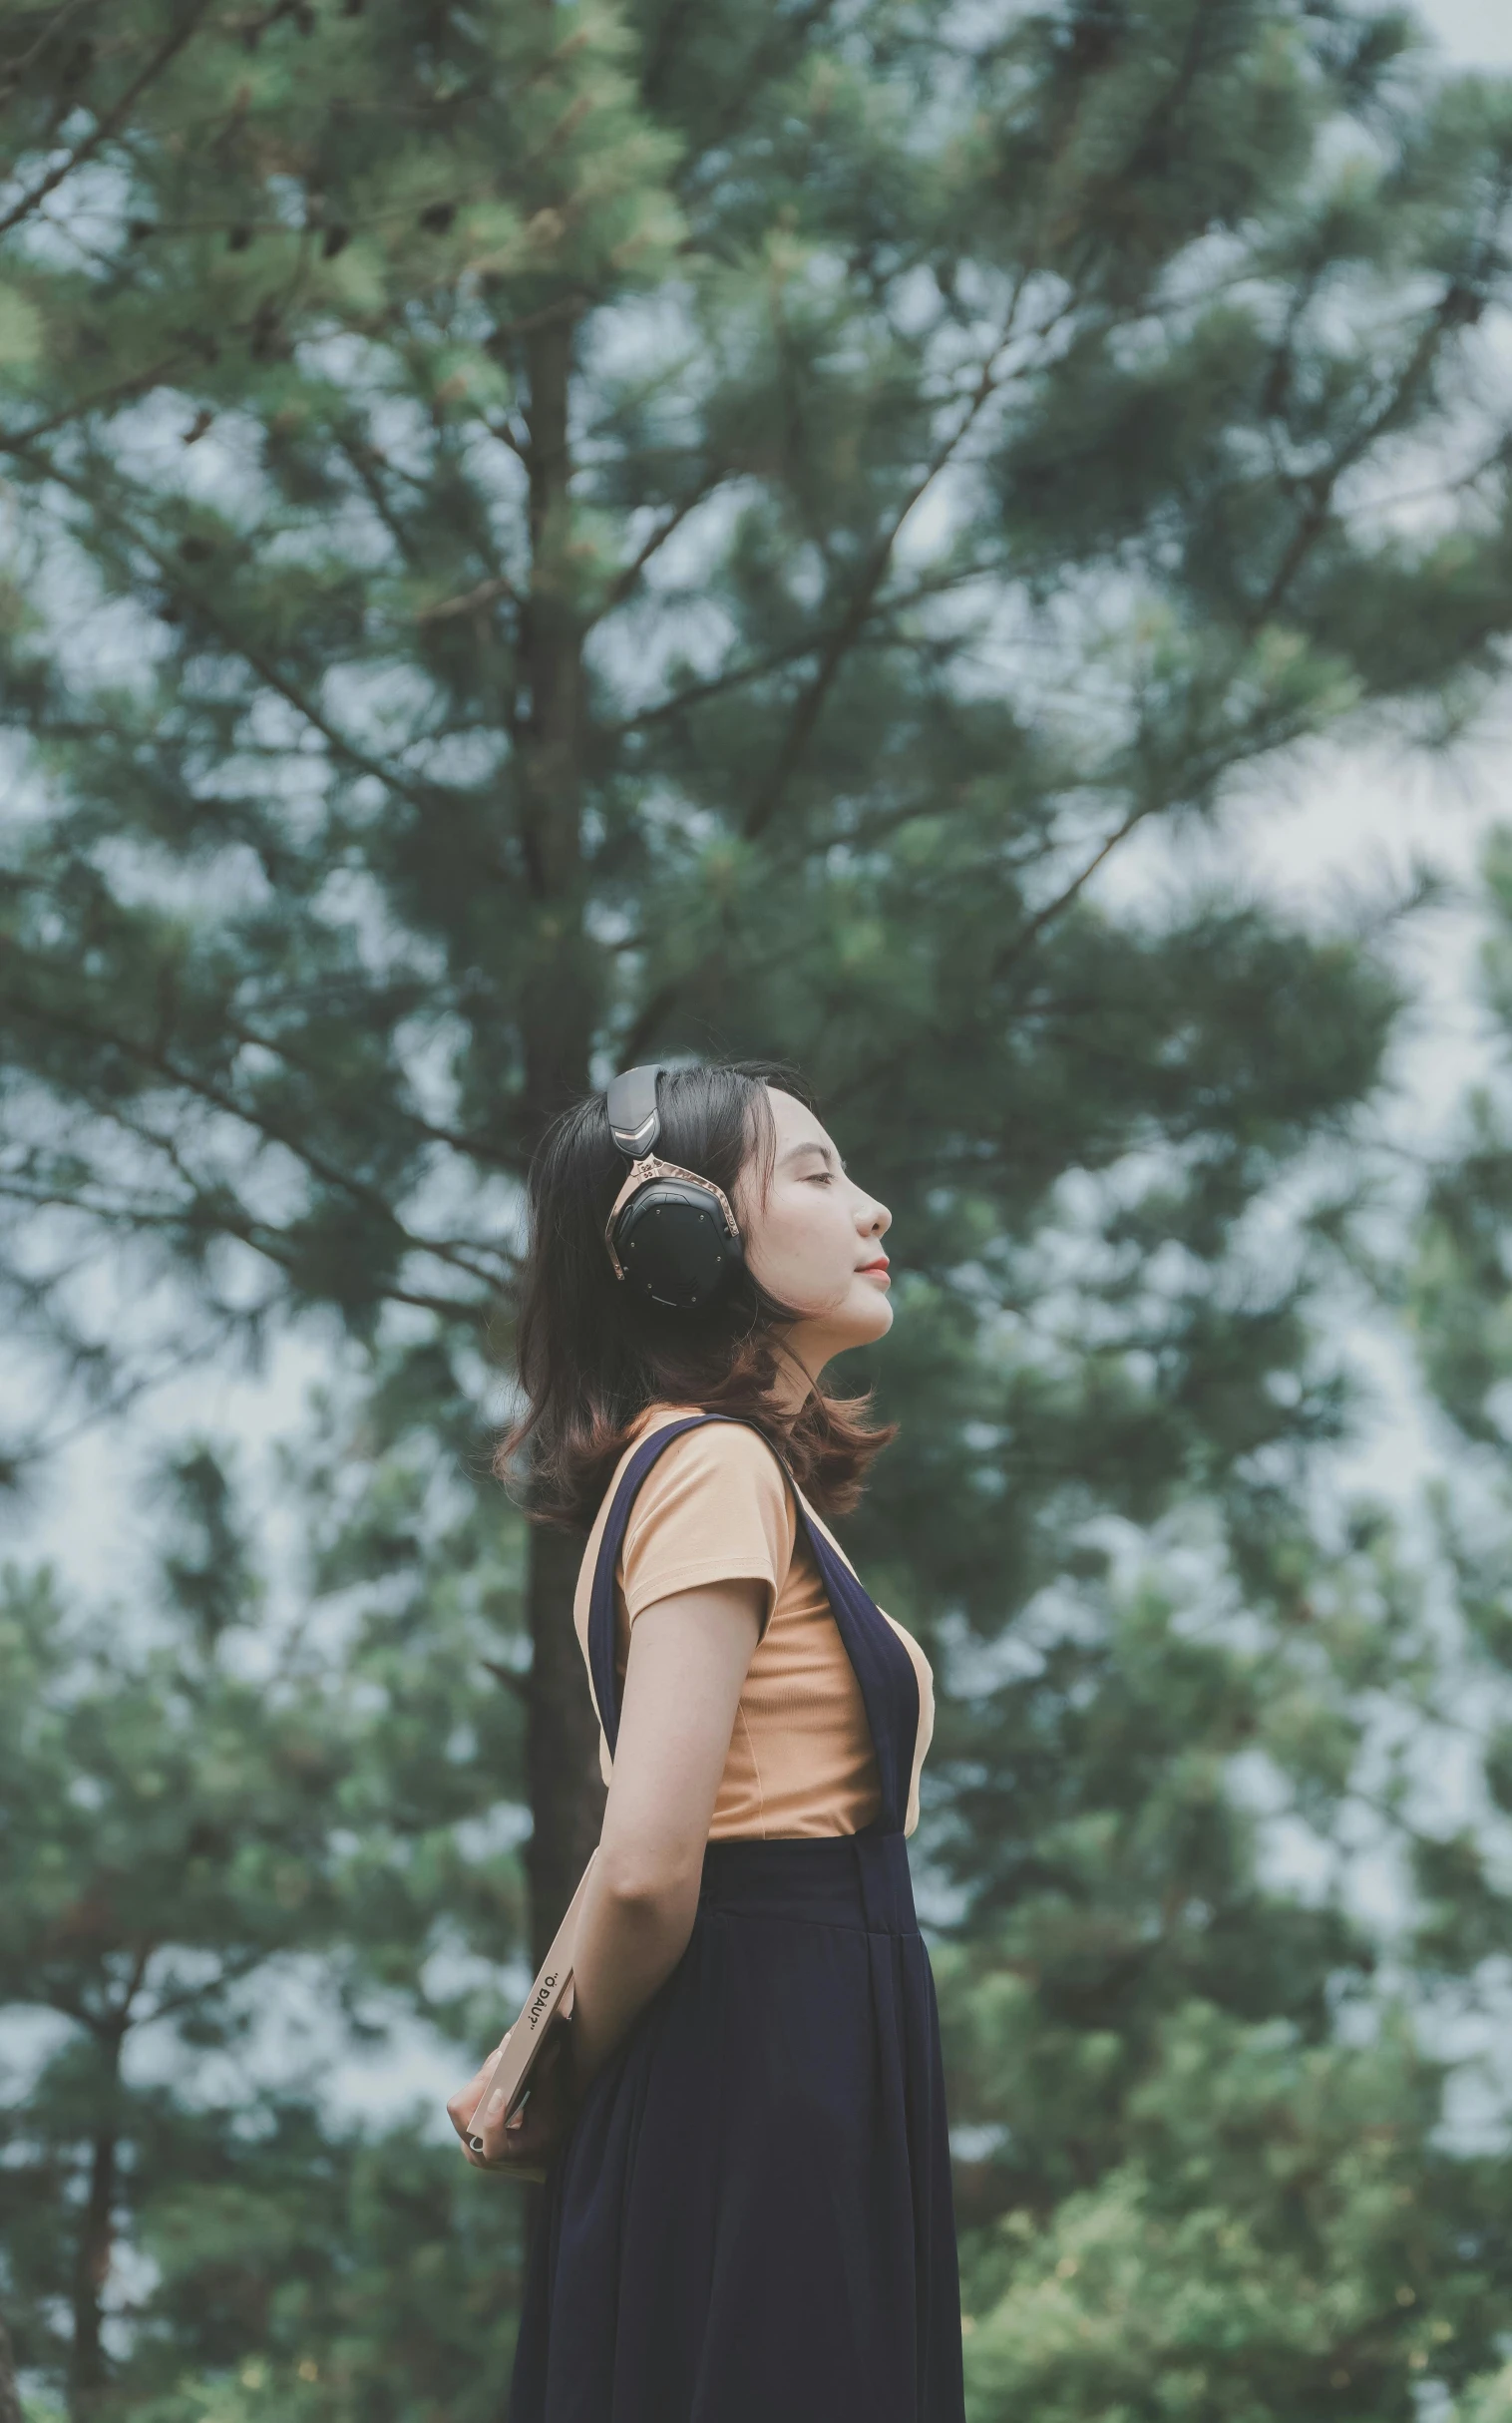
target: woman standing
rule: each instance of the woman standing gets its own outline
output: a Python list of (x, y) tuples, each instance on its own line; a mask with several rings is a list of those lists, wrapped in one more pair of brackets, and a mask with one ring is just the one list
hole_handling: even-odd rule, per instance
[[(520, 2121), (484, 2129), (483, 2167), (548, 2167), (529, 2260), (508, 2423), (960, 2423), (963, 2411), (956, 2255), (935, 1983), (915, 1915), (905, 1838), (918, 1824), (919, 1773), (933, 1727), (932, 1672), (920, 1646), (872, 1600), (822, 1519), (855, 1506), (872, 1458), (896, 1433), (819, 1387), (833, 1357), (890, 1330), (885, 1207), (848, 1173), (795, 1073), (771, 1062), (631, 1071), (555, 1122), (531, 1172), (532, 1244), (519, 1339), (527, 1412), (501, 1448), (501, 1468), (529, 1440), (533, 1512), (589, 1530), (574, 1607), (609, 1787), (598, 1854), (576, 1932), (574, 2012)], [(464, 2139), (485, 2074), (448, 2106)]]

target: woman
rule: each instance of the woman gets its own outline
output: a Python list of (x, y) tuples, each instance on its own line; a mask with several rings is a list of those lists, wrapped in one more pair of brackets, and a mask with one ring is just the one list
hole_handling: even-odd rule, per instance
[[(476, 2161), (488, 2169), (547, 2167), (512, 2381), (510, 2423), (959, 2423), (963, 2412), (956, 2256), (935, 1985), (914, 1912), (907, 1850), (933, 1719), (932, 1672), (920, 1646), (871, 1600), (822, 1518), (854, 1507), (873, 1457), (897, 1432), (819, 1386), (834, 1356), (889, 1332), (888, 1209), (849, 1174), (795, 1073), (772, 1062), (632, 1072), (615, 1083), (617, 1142), (603, 1096), (574, 1105), (553, 1125), (531, 1173), (533, 1235), (518, 1347), (528, 1410), (501, 1448), (501, 1469), (529, 1441), (532, 1512), (589, 1529), (574, 1606), (609, 1785), (598, 1857), (578, 1921), (573, 2018), (517, 2122), (490, 2116)], [(483, 2072), (448, 2107), (465, 2144)]]

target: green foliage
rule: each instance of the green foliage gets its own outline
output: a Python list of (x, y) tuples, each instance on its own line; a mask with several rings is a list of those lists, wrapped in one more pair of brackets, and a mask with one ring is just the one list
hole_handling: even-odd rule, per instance
[[(1150, 1589), (1111, 1597), (1095, 1637), (1049, 1640), (1037, 1665), (977, 1704), (978, 1782), (950, 1816), (978, 1843), (976, 1923), (936, 1957), (950, 2044), (955, 2113), (984, 2149), (959, 2169), (971, 2413), (986, 2419), (1029, 2405), (1066, 2416), (1411, 2415), (1419, 2377), (1462, 2381), (1496, 2358), (1507, 2292), (1505, 2156), (1448, 2154), (1437, 2140), (1446, 2064), (1425, 2051), (1418, 2009), (1430, 1984), (1471, 1981), (1507, 1938), (1508, 1902), (1461, 1843), (1421, 1829), (1410, 1762), (1380, 1771), (1379, 1710), (1416, 1711), (1413, 1744), (1454, 1739), (1462, 1674), (1395, 1559), (1388, 1529), (1363, 1521), (1355, 1553), (1313, 1566), (1268, 1624), (1171, 1603)], [(1410, 1869), (1397, 1944), (1352, 1914), (1347, 1889), (1367, 1814), (1378, 1850), (1394, 1838)], [(1265, 1881), (1266, 1843), (1281, 1816), (1307, 1830), (1316, 1880), (1306, 1893)], [(1375, 1984), (1383, 1963), (1413, 1988)]]
[[(79, 1625), (35, 1576), (9, 1586), (16, 1795), (5, 1988), (67, 2022), (1, 2177), (44, 2217), (4, 2274), (25, 2361), (85, 2413), (480, 2417), (496, 2398), (513, 2263), (422, 2132), (369, 2145), (292, 2091), (209, 2089), (195, 2063), (235, 2051), (293, 1960), (352, 2031), (404, 2020), (476, 2045), (497, 2012), (497, 1960), (539, 1938), (592, 1819), (589, 1753), (561, 1573), (478, 1474), (511, 1323), (521, 1182), (545, 1117), (620, 1063), (701, 1048), (791, 1053), (896, 1225), (899, 1321), (885, 1357), (856, 1361), (905, 1429), (850, 1544), (936, 1661), (942, 1711), (918, 1849), (941, 1896), (976, 2413), (1397, 2414), (1419, 2378), (1494, 2416), (1505, 2169), (1434, 2150), (1435, 2071), (1392, 2005), (1372, 2042), (1346, 2037), (1381, 1951), (1337, 1881), (1362, 1809), (1401, 1852), (1424, 1981), (1478, 1978), (1505, 1904), (1485, 1843), (1421, 1830), (1395, 1717), (1444, 1738), (1448, 1659), (1376, 1514), (1330, 1544), (1313, 1519), (1309, 1461), (1352, 1416), (1326, 1298), (1365, 1188), (1349, 1161), (1402, 1006), (1377, 939), (1180, 883), (1132, 908), (1097, 880), (1146, 831), (1178, 840), (1300, 745), (1390, 719), (1405, 737), (1452, 734), (1499, 671), (1512, 615), (1512, 458), (1485, 373), (1508, 284), (1512, 96), (1437, 75), (1399, 13), (1289, 0), (1059, 0), (1041, 9), (881, 0), (841, 9), (37, 0), (0, 24), (0, 111), (15, 172), (0, 204), (0, 447), (7, 461), (0, 683), (17, 803), (0, 856), (0, 1288), (47, 1387), (4, 1457), (19, 1478), (84, 1410), (121, 1407), (183, 1361), (254, 1357), (290, 1322), (354, 1359), (284, 1479), (310, 1534), (300, 1628), (276, 1620), (214, 1458), (182, 1466), (193, 1531), (118, 1638)], [(1434, 1198), (1417, 1301), (1429, 1368), (1477, 1437), (1496, 1425), (1502, 1148), (1489, 1113), (1482, 1158)], [(1325, 1862), (1312, 1896), (1265, 1879), (1261, 1787)], [(1499, 1579), (1463, 1563), (1475, 1654), (1511, 1639)], [(528, 1927), (512, 1844), (528, 1782), (578, 1773), (582, 1802), (536, 1792)], [(107, 1246), (119, 1291), (105, 1312), (85, 1275)], [(95, 2344), (100, 2288), (138, 2303)]]
[[(0, 2182), (9, 2317), (22, 2371), (69, 2380), (73, 2411), (199, 2415), (208, 2374), (249, 2411), (418, 2416), (441, 2391), (458, 2417), (494, 2415), (513, 2324), (520, 2217), (438, 2141), (434, 2112), (375, 2126), (325, 2105), (306, 2072), (339, 2081), (342, 2059), (406, 2023), (455, 2043), (457, 2072), (509, 1999), (499, 1957), (520, 1951), (520, 1889), (508, 1843), (518, 1814), (502, 1791), (511, 1710), (500, 1694), (477, 1698), (474, 1612), (461, 1559), (418, 1636), (405, 1575), (424, 1562), (414, 1476), (386, 1470), (384, 1518), (413, 1525), (379, 1592), (356, 1542), (373, 1512), (352, 1507), (325, 1560), (346, 1563), (345, 1622), (328, 1596), (323, 1620), (270, 1627), (220, 1466), (200, 1445), (172, 1474), (177, 1508), (157, 1604), (80, 1619), (61, 1606), (49, 1576), (5, 1571), (1, 1604), (0, 2004), (48, 2024), (39, 2074), (25, 2106), (7, 2114)], [(304, 2006), (306, 2045), (268, 2049), (267, 2024)], [(508, 1568), (472, 1575), (474, 1594), (508, 1592)]]
[[(1512, 1131), (1502, 1086), (1475, 1087), (1465, 1106), (1465, 1129), (1459, 1150), (1435, 1178), (1420, 1227), (1407, 1304), (1429, 1385), (1461, 1430), (1482, 1445), (1504, 1446), (1509, 1434), (1505, 1409), (1495, 1395), (1512, 1369), (1512, 1273), (1507, 1244), (1512, 1204)], [(1503, 827), (1489, 841), (1485, 864), (1489, 929), (1481, 955), (1481, 992), (1501, 1042), (1512, 1017), (1512, 834)]]
[[(1244, 2029), (1197, 2002), (1172, 2015), (1145, 2083), (1129, 2101), (1132, 2157), (1091, 2189), (1068, 2194), (1044, 2231), (1018, 2230), (1009, 2286), (969, 2334), (974, 2413), (995, 2416), (1028, 2399), (1049, 2416), (1266, 2416), (1285, 2412), (1411, 2416), (1413, 2382), (1470, 2318), (1482, 2345), (1500, 2317), (1501, 2264), (1489, 2248), (1451, 2279), (1452, 2255), (1425, 2191), (1423, 2134), (1435, 2098), (1408, 2037), (1388, 2027), (1371, 2053), (1303, 2052), (1281, 2023)], [(1422, 2299), (1442, 2286), (1443, 2313), (1426, 2311)]]
[[(102, 1389), (121, 1361), (22, 1248), (39, 1204), (109, 1223), (146, 1268), (194, 1278), (201, 1350), (318, 1304), (367, 1338), (396, 1300), (470, 1326), (514, 1271), (500, 1217), (548, 1106), (610, 1054), (716, 1041), (797, 1052), (870, 1152), (923, 1273), (956, 1288), (963, 1222), (1019, 1245), (1050, 1212), (1056, 1180), (1167, 1141), (1193, 1148), (1166, 1215), (1234, 1221), (1285, 1145), (1344, 1111), (1375, 1065), (1386, 1002), (1348, 955), (1188, 903), (1141, 936), (1082, 903), (1085, 872), (1144, 819), (1211, 808), (1235, 773), (1368, 700), (1422, 700), (1493, 668), (1506, 609), (1504, 466), (1493, 455), (1443, 526), (1409, 536), (1380, 495), (1464, 416), (1477, 320), (1496, 298), (1511, 118), (1497, 93), (1417, 83), (1396, 22), (1238, 0), (1031, 14), (970, 30), (933, 8), (761, 22), (586, 11), (278, 9), (239, 17), (134, 1), (104, 43), (98, 10), (18, 18), (9, 121), (22, 164), (8, 246), (16, 329), (4, 439), (15, 501), (4, 708), (43, 787), (15, 835), (4, 911), (17, 1310)], [(88, 154), (46, 194), (55, 126)]]

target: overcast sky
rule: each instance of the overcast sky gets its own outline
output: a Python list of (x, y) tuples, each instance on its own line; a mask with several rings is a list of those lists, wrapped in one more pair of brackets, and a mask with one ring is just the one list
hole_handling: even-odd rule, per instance
[(1454, 56), (1472, 65), (1501, 67), (1512, 66), (1512, 0), (1418, 0), (1418, 12)]

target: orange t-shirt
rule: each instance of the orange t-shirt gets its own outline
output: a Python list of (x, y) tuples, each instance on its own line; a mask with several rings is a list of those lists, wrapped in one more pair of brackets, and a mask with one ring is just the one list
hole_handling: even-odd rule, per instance
[[(880, 1785), (865, 1705), (818, 1569), (801, 1529), (784, 1468), (760, 1433), (744, 1424), (720, 1420), (685, 1433), (666, 1447), (639, 1484), (615, 1567), (616, 1671), (622, 1686), (632, 1623), (646, 1605), (710, 1581), (754, 1577), (769, 1586), (761, 1634), (746, 1672), (708, 1838), (832, 1835), (856, 1832), (879, 1812)], [(645, 1435), (700, 1409), (657, 1404), (642, 1413), (603, 1497), (583, 1555), (574, 1600), (574, 1623), (586, 1664), (591, 1584), (608, 1512), (625, 1465)], [(918, 1826), (920, 1774), (934, 1726), (933, 1671), (918, 1641), (889, 1616), (915, 1667), (921, 1707), (904, 1832)], [(809, 1518), (843, 1558), (844, 1552), (805, 1498)], [(612, 1766), (600, 1724), (600, 1771), (607, 1784)]]

